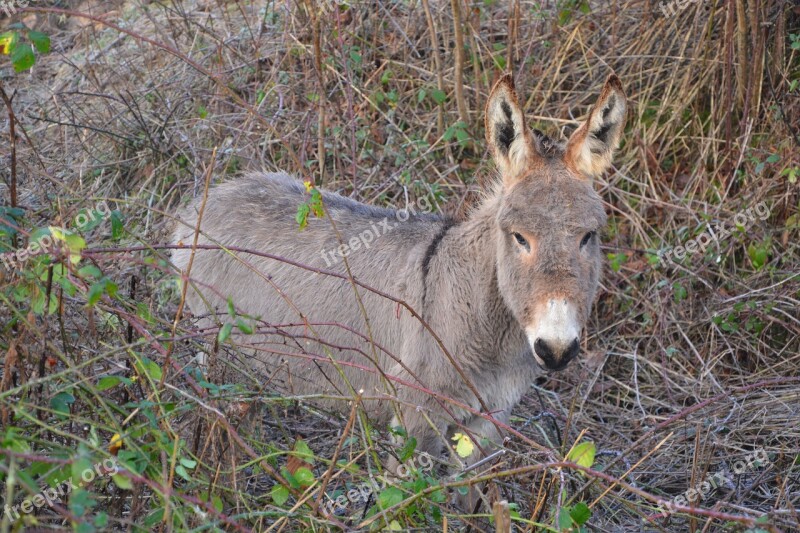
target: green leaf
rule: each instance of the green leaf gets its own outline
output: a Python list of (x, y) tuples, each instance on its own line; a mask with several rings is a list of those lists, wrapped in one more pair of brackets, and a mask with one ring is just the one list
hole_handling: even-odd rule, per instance
[(474, 444), (469, 436), (465, 434), (459, 433), (455, 433), (451, 439), (451, 440), (456, 441), (455, 449), (457, 453), (460, 457), (465, 458), (469, 456), (473, 453), (474, 449)]
[(381, 509), (387, 509), (398, 504), (404, 500), (404, 496), (402, 491), (395, 487), (389, 487), (381, 492), (378, 499), (378, 504)]
[(76, 228), (82, 232), (88, 232), (100, 225), (103, 221), (105, 217), (105, 213), (92, 209), (83, 209), (78, 213), (74, 219)]
[[(82, 488), (77, 488), (71, 493), (69, 504), (69, 508), (77, 517), (81, 517), (90, 513), (92, 508), (96, 503), (91, 493)], [(78, 524), (91, 525), (89, 522), (80, 521)], [(77, 485), (83, 482), (76, 480), (72, 481)], [(91, 464), (87, 462), (88, 467), (87, 470), (91, 470)], [(74, 531), (81, 531), (81, 529), (76, 527)]]
[(579, 525), (583, 525), (588, 521), (591, 516), (591, 512), (587, 505), (583, 502), (579, 502), (569, 511), (569, 515), (574, 522)]
[(594, 460), (596, 451), (596, 447), (594, 443), (590, 441), (585, 441), (575, 446), (568, 454), (566, 459), (586, 468), (590, 468), (594, 464)]
[(627, 260), (627, 256), (623, 253), (619, 253), (615, 254), (610, 252), (607, 256), (611, 263), (611, 267), (614, 272), (619, 272), (622, 264), (624, 264)]
[(183, 479), (188, 481), (192, 481), (186, 469), (183, 465), (180, 464), (175, 467), (175, 472)]
[(50, 402), (51, 408), (62, 417), (68, 416), (70, 412), (69, 406), (75, 402), (75, 398), (72, 394), (65, 392), (60, 392), (53, 397)]
[(35, 31), (28, 31), (28, 37), (34, 45), (36, 49), (43, 54), (49, 53), (51, 48), (51, 41), (49, 36), (41, 32)]
[(212, 495), (212, 506), (218, 511), (216, 512), (222, 513), (224, 508), (224, 505), (222, 501), (220, 496), (216, 495)]
[(311, 197), (310, 208), (313, 213), (316, 217), (320, 218), (324, 216), (324, 209), (322, 201), (322, 194), (318, 189), (314, 188), (311, 192)]
[(22, 485), (26, 486), (31, 493), (36, 493), (41, 490), (38, 485), (35, 479), (28, 474), (25, 470), (17, 470), (16, 475), (21, 484)]
[(409, 437), (405, 442), (399, 453), (399, 458), (401, 463), (403, 463), (409, 459), (413, 454), (417, 446), (417, 441), (415, 437)]
[(562, 531), (568, 530), (573, 526), (573, 522), (571, 517), (569, 513), (569, 508), (564, 507), (560, 509), (559, 518), (559, 524), (558, 522), (559, 530)]
[(684, 300), (688, 297), (688, 292), (686, 288), (680, 283), (676, 282), (673, 286), (673, 295), (675, 303), (679, 303)]
[(86, 248), (86, 242), (81, 236), (61, 228), (51, 226), (49, 229), (54, 239), (63, 242), (69, 250), (70, 256), (70, 261), (75, 265), (81, 260), (81, 251)]
[(118, 376), (105, 376), (100, 379), (96, 387), (97, 391), (101, 392), (112, 388), (119, 384), (123, 380)]
[(271, 497), (273, 501), (276, 505), (281, 506), (286, 503), (290, 495), (288, 488), (282, 485), (274, 485), (271, 491)]
[(406, 430), (401, 426), (394, 426), (389, 428), (389, 431), (393, 434), (399, 436), (403, 438), (407, 438), (408, 436)]
[(312, 465), (315, 463), (315, 457), (313, 452), (305, 441), (299, 438), (295, 443), (294, 448), (292, 455), (293, 455)]
[(301, 488), (300, 484), (295, 477), (286, 467), (281, 467), (281, 474), (286, 480), (293, 489), (299, 489)]
[(94, 306), (100, 299), (105, 292), (106, 288), (107, 280), (104, 279), (99, 281), (92, 284), (87, 294), (87, 306)]
[(445, 92), (441, 90), (437, 89), (433, 89), (430, 94), (434, 101), (439, 105), (443, 104), (447, 100), (447, 96)]
[(11, 54), (11, 59), (15, 72), (22, 72), (31, 68), (32, 68), (35, 63), (35, 57), (33, 49), (30, 45), (25, 43), (15, 45)]
[(81, 457), (72, 462), (70, 473), (74, 484), (79, 485), (83, 484), (82, 475), (87, 472), (93, 470), (91, 461), (86, 457)]
[(79, 276), (83, 278), (91, 277), (97, 279), (102, 277), (102, 273), (100, 269), (93, 265), (87, 265), (80, 268), (78, 271)]
[(118, 285), (112, 281), (108, 279), (106, 281), (106, 291), (108, 295), (112, 298), (116, 298), (118, 293)]
[(233, 325), (229, 323), (225, 323), (220, 329), (218, 336), (218, 341), (220, 344), (225, 342), (230, 336), (232, 329)]
[(135, 362), (135, 366), (138, 371), (148, 376), (151, 380), (156, 381), (160, 381), (162, 377), (162, 369), (153, 361), (147, 358), (143, 358), (140, 360)]
[(768, 156), (766, 160), (766, 162), (772, 164), (777, 163), (781, 160), (780, 156), (776, 154), (771, 154), (773, 155)]
[(298, 483), (303, 487), (307, 487), (313, 484), (315, 479), (313, 474), (308, 468), (304, 467), (300, 467), (295, 471), (294, 476)]
[(156, 510), (146, 517), (144, 521), (144, 525), (148, 528), (152, 528), (163, 520), (165, 508), (156, 509)]
[(304, 202), (303, 204), (299, 205), (297, 211), (295, 219), (299, 225), (299, 229), (302, 230), (307, 226), (308, 220), (308, 216), (310, 212), (310, 206)]
[(237, 315), (233, 301), (231, 297), (228, 297), (227, 302), (227, 306), (229, 315), (233, 318)]
[(86, 242), (80, 235), (74, 234), (67, 234), (65, 241), (70, 253), (70, 260), (73, 264), (77, 264), (81, 258), (81, 251), (86, 248)]
[(767, 263), (768, 257), (768, 247), (765, 245), (757, 246), (750, 244), (747, 249), (748, 255), (751, 261), (753, 266), (756, 270), (760, 270)]
[(796, 183), (798, 175), (800, 175), (800, 168), (786, 168), (781, 172), (781, 176), (787, 176), (788, 181), (792, 184)]
[(112, 240), (118, 240), (122, 237), (124, 226), (123, 227), (122, 215), (120, 211), (116, 210), (111, 212), (111, 216)]
[(134, 487), (132, 481), (128, 478), (120, 474), (114, 474), (112, 477), (114, 484), (121, 489), (126, 490), (130, 490)]
[(248, 335), (253, 333), (253, 329), (251, 325), (247, 324), (242, 318), (238, 318), (236, 322), (236, 325), (239, 330), (243, 333)]
[(0, 54), (5, 55), (9, 55), (14, 48), (17, 39), (17, 34), (14, 32), (5, 32), (0, 34)]
[(42, 228), (38, 228), (31, 233), (29, 240), (29, 242), (36, 242), (40, 248), (44, 250), (46, 247), (42, 245), (42, 241), (43, 237), (51, 237), (51, 233), (49, 227), (44, 227)]

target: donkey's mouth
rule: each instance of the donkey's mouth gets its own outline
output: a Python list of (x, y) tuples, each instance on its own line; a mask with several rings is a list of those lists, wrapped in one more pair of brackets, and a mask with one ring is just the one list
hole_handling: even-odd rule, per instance
[(553, 366), (546, 365), (542, 365), (544, 369), (553, 372), (559, 372), (565, 369), (570, 364), (571, 360), (566, 360), (568, 361), (561, 362)]
[(580, 345), (577, 338), (572, 341), (566, 348), (557, 352), (546, 342), (542, 339), (538, 338), (533, 343), (533, 354), (538, 364), (546, 370), (555, 371), (560, 371), (566, 368), (572, 360), (578, 356), (580, 352)]

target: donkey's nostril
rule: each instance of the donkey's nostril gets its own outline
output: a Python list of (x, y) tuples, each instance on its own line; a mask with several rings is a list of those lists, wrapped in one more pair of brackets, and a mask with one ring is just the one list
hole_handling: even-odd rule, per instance
[(536, 354), (548, 369), (553, 370), (561, 370), (566, 367), (571, 360), (579, 353), (580, 347), (578, 339), (574, 339), (565, 349), (554, 351), (552, 347), (547, 342), (538, 337), (534, 343), (534, 349)]
[(563, 355), (561, 359), (564, 365), (565, 365), (580, 353), (580, 345), (578, 339), (574, 339), (567, 349)]
[(551, 349), (546, 342), (541, 339), (536, 339), (534, 346), (536, 353), (545, 363), (548, 366), (555, 362), (555, 357)]

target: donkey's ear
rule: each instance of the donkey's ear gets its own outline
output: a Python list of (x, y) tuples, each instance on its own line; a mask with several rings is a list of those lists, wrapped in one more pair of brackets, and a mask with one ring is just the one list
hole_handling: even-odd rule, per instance
[(574, 168), (582, 175), (590, 179), (599, 175), (611, 166), (613, 154), (618, 145), (625, 123), (626, 107), (626, 98), (619, 78), (612, 74), (606, 82), (598, 100), (592, 109), (587, 120), (572, 134), (567, 144), (565, 155), (566, 163)]
[(486, 106), (485, 119), (486, 138), (494, 159), (502, 175), (504, 182), (508, 185), (514, 182), (521, 174), (532, 153), (531, 145), (523, 113), (519, 106), (511, 74), (506, 74), (497, 82), (492, 90)]

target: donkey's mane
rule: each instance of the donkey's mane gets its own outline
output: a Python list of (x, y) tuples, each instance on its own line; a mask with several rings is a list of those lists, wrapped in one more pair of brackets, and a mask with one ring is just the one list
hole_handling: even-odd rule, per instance
[(537, 150), (541, 156), (548, 158), (555, 158), (562, 157), (565, 152), (565, 142), (549, 136), (537, 129), (532, 130), (534, 142)]

